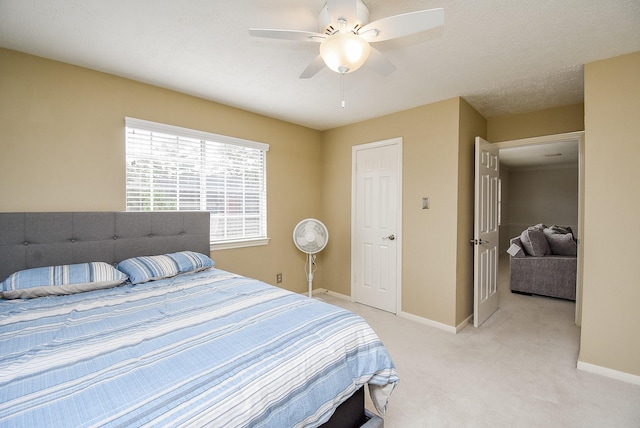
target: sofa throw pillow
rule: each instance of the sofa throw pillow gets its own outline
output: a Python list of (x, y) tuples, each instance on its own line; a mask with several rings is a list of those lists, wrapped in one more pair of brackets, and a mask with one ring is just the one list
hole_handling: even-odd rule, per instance
[[(553, 226), (544, 230), (544, 234), (546, 237), (551, 250), (551, 254), (556, 255), (577, 257), (577, 245), (570, 228), (562, 228), (557, 226)], [(568, 231), (567, 233), (561, 233)]]
[(539, 257), (544, 256), (551, 253), (549, 245), (543, 231), (537, 228), (533, 227), (522, 232), (520, 238), (525, 250), (530, 256)]
[(559, 234), (566, 234), (568, 233), (573, 235), (571, 227), (567, 226), (561, 226), (553, 225), (547, 228), (545, 227), (543, 231), (544, 231), (545, 234), (550, 234), (554, 233)]

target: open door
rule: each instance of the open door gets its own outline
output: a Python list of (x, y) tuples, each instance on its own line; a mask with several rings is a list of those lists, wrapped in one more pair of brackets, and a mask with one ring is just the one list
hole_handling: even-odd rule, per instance
[(497, 286), (499, 229), (498, 224), (498, 191), (499, 169), (499, 148), (476, 136), (475, 143), (475, 202), (474, 225), (474, 239), (470, 242), (474, 243), (474, 326), (478, 327), (497, 310), (498, 304)]

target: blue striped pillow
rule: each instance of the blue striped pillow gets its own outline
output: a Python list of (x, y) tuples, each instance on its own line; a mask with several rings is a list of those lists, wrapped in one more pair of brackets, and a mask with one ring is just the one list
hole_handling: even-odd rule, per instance
[(117, 269), (125, 273), (132, 284), (137, 284), (159, 279), (175, 276), (179, 273), (178, 265), (172, 258), (167, 255), (158, 255), (156, 256), (142, 256), (130, 258), (123, 261), (117, 265)]
[(214, 266), (213, 260), (209, 257), (200, 253), (189, 251), (178, 252), (166, 255), (176, 262), (179, 273), (183, 273), (196, 272), (208, 269)]
[(131, 283), (136, 284), (175, 276), (179, 274), (199, 271), (214, 267), (214, 262), (207, 256), (200, 253), (189, 251), (184, 251), (168, 254), (152, 256), (141, 256), (128, 259), (121, 262), (117, 265), (117, 269), (127, 274)]
[(109, 264), (101, 262), (86, 263), (35, 268), (24, 270), (14, 273), (2, 282), (2, 297), (9, 299), (43, 297), (41, 296), (70, 294), (104, 288), (110, 288), (121, 284), (128, 278), (125, 274), (115, 269)]

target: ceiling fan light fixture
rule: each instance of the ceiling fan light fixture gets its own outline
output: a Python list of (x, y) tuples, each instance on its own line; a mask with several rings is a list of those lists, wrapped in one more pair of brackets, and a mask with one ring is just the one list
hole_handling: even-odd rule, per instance
[(342, 74), (352, 72), (357, 70), (365, 63), (369, 56), (371, 48), (368, 42), (363, 38), (349, 31), (350, 32), (339, 32), (328, 37), (320, 44), (320, 54), (327, 67), (334, 71)]

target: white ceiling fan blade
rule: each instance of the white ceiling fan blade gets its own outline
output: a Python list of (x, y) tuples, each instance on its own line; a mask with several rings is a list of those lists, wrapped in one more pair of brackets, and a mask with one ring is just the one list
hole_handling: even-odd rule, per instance
[(326, 38), (326, 35), (314, 32), (301, 31), (297, 30), (275, 29), (257, 29), (251, 28), (249, 31), (250, 36), (277, 39), (297, 41), (301, 41), (320, 42)]
[(427, 30), (444, 24), (444, 9), (440, 8), (436, 8), (392, 16), (380, 19), (363, 26), (357, 33), (370, 42), (378, 42), (401, 37)]
[(380, 51), (372, 47), (371, 48), (370, 54), (365, 66), (375, 71), (382, 76), (387, 76), (397, 69)]
[(299, 78), (304, 79), (310, 78), (317, 74), (321, 69), (325, 67), (325, 63), (320, 55), (318, 55), (307, 67), (299, 77)]
[(336, 25), (339, 19), (343, 19), (348, 22), (346, 23), (355, 24), (356, 18), (356, 0), (327, 0), (327, 7), (331, 23)]

